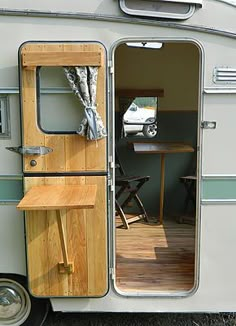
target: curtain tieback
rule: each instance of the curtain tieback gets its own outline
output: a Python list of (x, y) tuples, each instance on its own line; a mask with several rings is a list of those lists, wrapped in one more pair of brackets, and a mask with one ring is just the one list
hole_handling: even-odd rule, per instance
[(85, 108), (85, 115), (87, 119), (88, 123), (89, 131), (89, 135), (90, 133), (89, 139), (97, 139), (98, 135), (97, 128), (97, 123), (96, 118), (97, 114), (96, 107), (94, 106), (88, 106), (86, 107)]

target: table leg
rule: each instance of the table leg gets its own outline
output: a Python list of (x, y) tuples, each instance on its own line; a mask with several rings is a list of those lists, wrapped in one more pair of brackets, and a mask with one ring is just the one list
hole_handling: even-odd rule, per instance
[(164, 201), (164, 192), (165, 174), (165, 154), (163, 153), (160, 154), (161, 166), (160, 184), (160, 214), (159, 221), (160, 219), (160, 224), (163, 224), (163, 219)]
[(63, 262), (58, 264), (60, 274), (61, 273), (72, 273), (74, 268), (73, 263), (69, 262), (67, 249), (65, 237), (64, 227), (62, 221), (61, 212), (60, 210), (56, 210), (57, 223), (58, 227), (59, 234), (60, 238), (62, 253), (63, 258)]

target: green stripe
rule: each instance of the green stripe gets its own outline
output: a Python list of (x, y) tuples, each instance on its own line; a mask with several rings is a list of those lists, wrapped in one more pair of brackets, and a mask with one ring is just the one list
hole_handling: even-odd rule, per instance
[[(215, 200), (219, 199), (220, 200), (231, 199), (236, 200), (236, 178), (228, 178), (212, 179), (203, 179), (201, 183), (201, 200)], [(12, 179), (8, 177), (6, 178), (0, 178), (0, 202), (9, 201), (18, 201), (22, 199), (23, 195), (23, 188), (22, 179), (14, 177)]]
[(232, 199), (236, 199), (236, 180), (235, 178), (229, 179), (224, 179), (204, 179), (202, 180), (201, 189), (201, 198), (206, 200), (215, 199), (213, 200), (221, 199), (219, 200)]
[(9, 201), (19, 201), (23, 196), (23, 190), (22, 179), (12, 179), (8, 178), (10, 179), (0, 179), (0, 202)]

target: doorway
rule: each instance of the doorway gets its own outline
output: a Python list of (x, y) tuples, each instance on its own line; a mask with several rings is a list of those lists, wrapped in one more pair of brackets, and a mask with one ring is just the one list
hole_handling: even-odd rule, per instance
[[(196, 286), (196, 272), (198, 242), (197, 237), (198, 211), (198, 160), (200, 100), (199, 99), (201, 59), (201, 54), (198, 46), (190, 42), (152, 42), (126, 42), (119, 45), (115, 51), (115, 125), (116, 151), (119, 161), (126, 176), (146, 176), (150, 179), (138, 189), (137, 193), (147, 213), (147, 219), (137, 206), (133, 197), (122, 207), (127, 190), (121, 194), (117, 200), (122, 208), (128, 223), (125, 227), (118, 210), (116, 210), (115, 221), (116, 225), (115, 236), (116, 249), (115, 266), (115, 281), (117, 290), (121, 293), (127, 295), (137, 293), (150, 295), (157, 294), (177, 295), (191, 292)], [(120, 189), (120, 185), (116, 183), (116, 195)], [(131, 189), (136, 185), (130, 185)]]

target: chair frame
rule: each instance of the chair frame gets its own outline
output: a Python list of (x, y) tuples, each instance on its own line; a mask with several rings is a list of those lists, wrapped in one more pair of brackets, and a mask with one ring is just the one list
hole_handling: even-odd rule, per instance
[[(148, 216), (141, 200), (137, 193), (144, 184), (149, 180), (150, 176), (128, 176), (126, 175), (118, 157), (117, 150), (116, 152), (116, 169), (118, 168), (120, 175), (116, 177), (116, 186), (120, 187), (115, 196), (115, 204), (116, 210), (122, 221), (123, 225), (126, 229), (129, 229), (129, 224), (137, 221), (141, 219), (148, 221)], [(127, 220), (124, 210), (124, 208), (134, 199), (139, 210), (140, 214), (128, 219)], [(121, 196), (121, 195), (125, 193), (130, 193), (120, 204), (118, 200)], [(135, 185), (131, 186), (131, 183)]]

